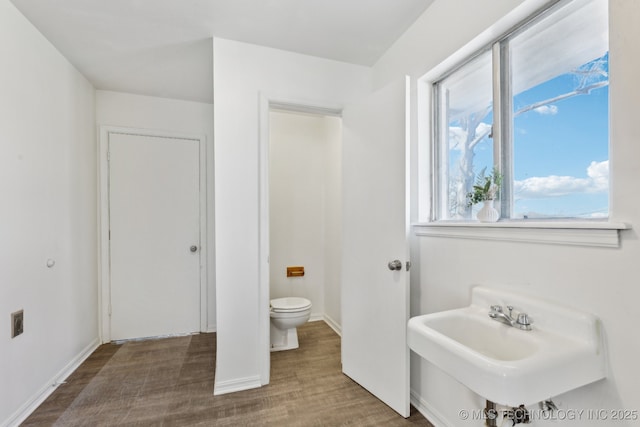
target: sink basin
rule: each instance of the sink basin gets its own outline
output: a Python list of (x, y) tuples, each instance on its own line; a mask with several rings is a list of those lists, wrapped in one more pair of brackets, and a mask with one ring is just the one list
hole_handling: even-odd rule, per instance
[[(408, 323), (408, 344), (413, 351), (486, 399), (504, 405), (514, 406), (534, 404), (606, 377), (603, 341), (599, 319), (594, 315), (518, 293), (482, 286), (472, 288), (471, 305), (463, 308), (412, 317)], [(488, 315), (491, 305), (513, 305), (516, 312), (527, 312), (534, 321), (532, 331), (524, 331), (492, 319)]]
[(511, 361), (524, 359), (538, 350), (537, 343), (513, 328), (504, 327), (499, 323), (490, 319), (478, 318), (471, 315), (467, 309), (439, 313), (433, 315), (421, 316), (423, 324), (440, 334), (484, 356), (503, 361)]

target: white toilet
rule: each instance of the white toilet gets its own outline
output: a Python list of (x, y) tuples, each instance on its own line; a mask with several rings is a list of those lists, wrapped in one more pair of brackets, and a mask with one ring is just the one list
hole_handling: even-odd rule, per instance
[(296, 297), (287, 297), (285, 298), (272, 299), (270, 302), (271, 332), (271, 351), (277, 351), (294, 349), (299, 347), (296, 328), (302, 325), (308, 321), (310, 317), (312, 305), (308, 299)]

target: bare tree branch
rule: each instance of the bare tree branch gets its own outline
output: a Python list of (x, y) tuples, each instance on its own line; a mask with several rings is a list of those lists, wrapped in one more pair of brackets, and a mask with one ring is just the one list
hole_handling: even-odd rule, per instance
[(470, 142), (469, 142), (468, 146), (470, 150), (473, 150), (478, 143), (488, 135), (492, 132), (491, 131), (492, 127), (490, 126), (484, 131), (479, 134), (476, 134), (476, 137)]
[(582, 89), (577, 89), (571, 92), (561, 95), (529, 105), (519, 110), (513, 114), (513, 117), (516, 117), (524, 113), (546, 105), (554, 103), (564, 99), (572, 97), (577, 95), (588, 94), (593, 90), (602, 87), (606, 86), (610, 83), (607, 81), (602, 81), (589, 86)]

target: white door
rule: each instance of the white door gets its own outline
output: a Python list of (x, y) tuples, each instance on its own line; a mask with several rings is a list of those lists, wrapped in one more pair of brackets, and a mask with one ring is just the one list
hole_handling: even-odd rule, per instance
[(195, 140), (119, 133), (110, 133), (109, 138), (109, 186), (111, 339), (115, 340), (196, 332), (200, 330), (200, 240), (199, 141)]
[[(407, 157), (408, 144), (407, 117), (408, 81), (403, 80), (381, 89), (362, 101), (343, 110), (343, 226), (342, 321), (342, 371), (404, 417), (409, 417), (409, 352), (406, 341), (406, 326), (409, 315), (409, 274), (406, 267), (409, 259), (408, 234)], [(401, 266), (399, 270), (390, 270), (388, 262), (399, 259)]]

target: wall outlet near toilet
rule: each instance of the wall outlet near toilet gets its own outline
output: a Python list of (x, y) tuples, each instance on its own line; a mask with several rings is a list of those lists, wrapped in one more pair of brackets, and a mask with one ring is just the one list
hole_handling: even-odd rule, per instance
[(11, 338), (14, 338), (23, 333), (24, 329), (23, 315), (23, 309), (15, 312), (11, 313)]

